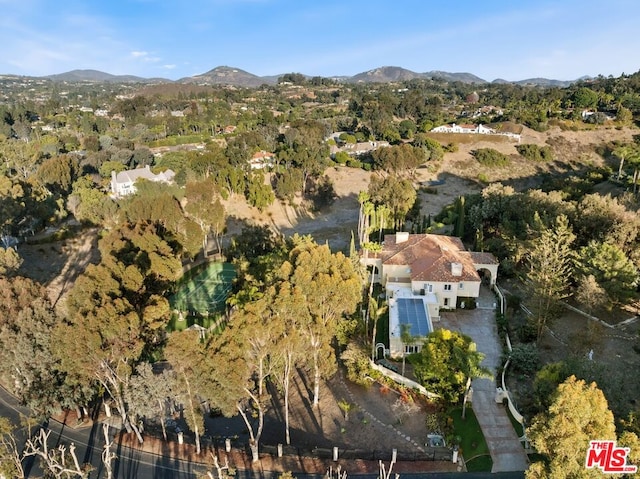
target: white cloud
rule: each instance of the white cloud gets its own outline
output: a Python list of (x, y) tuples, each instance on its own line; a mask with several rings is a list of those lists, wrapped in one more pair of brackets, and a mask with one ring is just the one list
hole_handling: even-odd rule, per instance
[(171, 69), (175, 69), (176, 67), (176, 65), (174, 64), (166, 64), (162, 66), (164, 67), (163, 68), (171, 70)]
[(149, 53), (145, 51), (132, 51), (131, 54), (132, 57), (136, 58), (145, 57), (149, 55)]

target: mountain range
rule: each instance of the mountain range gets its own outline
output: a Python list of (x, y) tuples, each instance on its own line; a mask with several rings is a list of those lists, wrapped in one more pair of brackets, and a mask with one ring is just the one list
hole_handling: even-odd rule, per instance
[[(226, 66), (219, 66), (209, 71), (201, 74), (183, 78), (175, 81), (162, 78), (145, 78), (129, 75), (115, 75), (95, 70), (75, 70), (59, 74), (42, 77), (58, 82), (82, 82), (145, 83), (180, 83), (210, 85), (231, 85), (241, 87), (257, 87), (264, 84), (275, 85), (282, 75), (264, 76), (259, 76), (238, 68)], [(456, 81), (471, 84), (486, 84), (490, 82), (473, 74), (465, 72), (458, 72), (432, 71), (420, 73), (394, 66), (384, 66), (351, 76), (329, 77), (335, 80), (346, 83), (386, 83), (404, 81), (415, 79), (437, 79), (451, 82)], [(572, 81), (566, 81), (542, 78), (533, 78), (515, 81), (510, 81), (502, 79), (495, 79), (492, 83), (508, 83), (526, 85), (566, 87), (575, 82), (589, 77), (582, 77)]]

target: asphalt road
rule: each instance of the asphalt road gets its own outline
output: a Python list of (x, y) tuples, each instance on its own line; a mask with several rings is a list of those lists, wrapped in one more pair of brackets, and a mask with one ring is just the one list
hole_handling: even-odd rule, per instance
[[(166, 478), (187, 479), (193, 479), (206, 470), (203, 465), (182, 461), (169, 457), (159, 456), (114, 444), (112, 450), (118, 456), (113, 462), (113, 478), (124, 479), (162, 479)], [(51, 431), (49, 438), (49, 446), (53, 447), (62, 444), (75, 444), (77, 457), (81, 463), (90, 463), (94, 468), (89, 477), (95, 479), (106, 477), (101, 457), (104, 445), (103, 433), (101, 424), (97, 424), (92, 427), (75, 430), (67, 427), (60, 423), (52, 420), (47, 426)], [(20, 416), (29, 414), (28, 409), (20, 406), (15, 399), (5, 389), (0, 387), (0, 415), (8, 418), (16, 425), (20, 424)], [(24, 464), (27, 477), (37, 477), (42, 475), (39, 465), (30, 460), (25, 460)], [(22, 445), (26, 439), (26, 431), (21, 429), (17, 438)], [(112, 429), (112, 438), (116, 431)]]
[[(206, 472), (204, 465), (175, 459), (171, 457), (152, 454), (115, 444), (112, 449), (117, 456), (113, 463), (113, 479), (193, 479)], [(92, 428), (73, 429), (53, 420), (47, 425), (51, 432), (49, 439), (50, 448), (62, 444), (75, 444), (77, 456), (81, 463), (90, 463), (94, 468), (89, 477), (95, 479), (106, 477), (101, 457), (104, 445), (102, 424), (95, 424)], [(524, 479), (524, 472), (512, 473), (420, 473), (402, 474), (402, 479)], [(20, 406), (15, 399), (4, 388), (0, 387), (0, 416), (6, 417), (16, 424), (20, 424), (20, 416), (29, 414), (28, 409)], [(267, 472), (259, 473), (253, 471), (237, 470), (234, 476), (238, 479), (277, 479), (279, 474)], [(40, 477), (42, 470), (32, 461), (25, 461), (25, 468), (28, 477)], [(296, 479), (322, 479), (324, 475), (318, 475), (293, 472)], [(351, 474), (349, 478), (366, 479), (378, 479), (376, 474)], [(22, 436), (18, 438), (22, 445), (25, 440), (25, 430), (20, 430)], [(112, 438), (116, 431), (112, 430)]]

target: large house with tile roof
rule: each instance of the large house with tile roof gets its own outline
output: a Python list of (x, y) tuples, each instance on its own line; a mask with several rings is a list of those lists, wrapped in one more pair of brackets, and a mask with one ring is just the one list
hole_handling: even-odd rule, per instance
[(127, 170), (116, 173), (115, 171), (112, 172), (111, 187), (111, 191), (114, 196), (119, 197), (135, 193), (135, 183), (140, 179), (155, 182), (171, 183), (176, 175), (172, 170), (168, 169), (158, 174), (151, 172), (150, 168), (147, 164), (145, 167), (132, 170)]
[[(373, 269), (372, 273), (375, 282), (381, 283), (385, 288), (390, 310), (390, 355), (397, 356), (404, 350), (411, 352), (418, 350), (424, 336), (433, 330), (430, 322), (439, 320), (440, 310), (462, 308), (480, 296), (480, 286), (483, 281), (490, 286), (495, 284), (498, 270), (498, 260), (490, 253), (475, 252), (467, 251), (459, 238), (449, 236), (430, 234), (410, 234), (402, 231), (392, 235), (386, 235), (380, 252), (370, 253), (362, 262)], [(409, 324), (411, 335), (417, 340), (411, 345), (403, 345), (400, 339), (401, 324)]]

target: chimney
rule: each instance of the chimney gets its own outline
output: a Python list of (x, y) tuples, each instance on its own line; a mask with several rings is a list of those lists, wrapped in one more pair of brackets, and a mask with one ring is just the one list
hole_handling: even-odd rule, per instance
[(404, 243), (404, 242), (408, 241), (409, 237), (409, 233), (407, 232), (396, 232), (396, 244)]
[(452, 275), (457, 277), (462, 276), (463, 267), (462, 263), (452, 262), (451, 265), (451, 271)]

